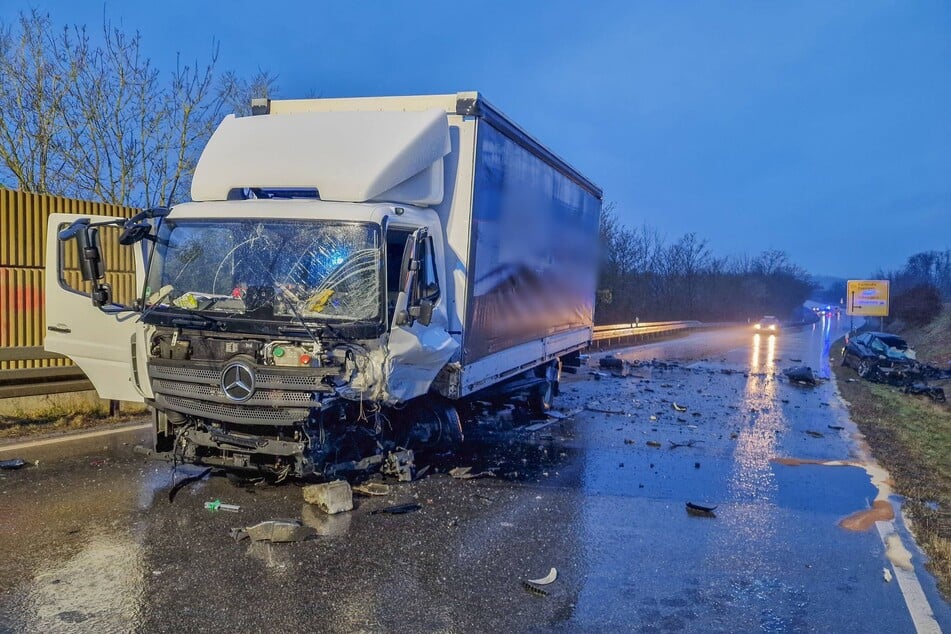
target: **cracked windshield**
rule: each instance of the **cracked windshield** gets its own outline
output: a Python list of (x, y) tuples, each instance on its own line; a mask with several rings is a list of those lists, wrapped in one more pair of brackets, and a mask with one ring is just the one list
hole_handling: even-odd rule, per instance
[(211, 311), (225, 316), (250, 315), (266, 318), (301, 318), (315, 320), (376, 320), (380, 312), (380, 245), (378, 229), (367, 224), (305, 221), (300, 222), (223, 221), (214, 223), (196, 222), (164, 222), (161, 228), (156, 253), (151, 265), (146, 304), (151, 307), (174, 307), (191, 311)]

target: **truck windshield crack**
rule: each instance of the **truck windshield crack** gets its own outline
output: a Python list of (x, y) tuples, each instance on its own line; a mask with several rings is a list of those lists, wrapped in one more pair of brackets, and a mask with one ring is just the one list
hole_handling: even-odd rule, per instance
[(248, 316), (257, 319), (284, 321), (298, 320), (347, 322), (380, 320), (382, 307), (381, 278), (381, 242), (378, 228), (367, 223), (318, 221), (265, 221), (223, 220), (219, 221), (165, 221), (160, 230), (160, 238), (150, 267), (146, 304), (146, 312), (176, 312), (213, 313), (220, 318)]

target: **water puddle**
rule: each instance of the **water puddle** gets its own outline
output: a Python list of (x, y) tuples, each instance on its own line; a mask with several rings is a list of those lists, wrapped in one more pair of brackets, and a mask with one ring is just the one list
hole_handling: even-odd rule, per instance
[(829, 461), (790, 458), (773, 458), (772, 463), (793, 467), (807, 465), (813, 465), (833, 467), (856, 467), (864, 470), (870, 479), (877, 492), (871, 506), (853, 513), (842, 519), (839, 524), (843, 529), (860, 532), (866, 531), (873, 527), (877, 521), (889, 521), (895, 518), (894, 510), (889, 499), (893, 492), (890, 478), (886, 470), (876, 464), (866, 462), (842, 460), (827, 460)]

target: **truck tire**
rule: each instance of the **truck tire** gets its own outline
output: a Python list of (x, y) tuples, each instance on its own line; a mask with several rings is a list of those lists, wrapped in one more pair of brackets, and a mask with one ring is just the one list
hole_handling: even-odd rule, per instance
[(529, 395), (528, 402), (532, 414), (536, 416), (544, 416), (552, 409), (554, 398), (558, 392), (558, 387), (560, 371), (560, 362), (557, 360), (540, 367), (537, 372), (540, 377), (544, 378), (544, 381), (534, 388)]

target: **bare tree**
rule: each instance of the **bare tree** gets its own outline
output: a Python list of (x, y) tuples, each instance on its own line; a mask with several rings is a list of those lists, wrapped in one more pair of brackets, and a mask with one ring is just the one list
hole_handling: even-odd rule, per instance
[(95, 45), (85, 26), (55, 27), (49, 15), (34, 10), (20, 14), (17, 23), (0, 25), (0, 184), (29, 191), (56, 194), (135, 206), (147, 206), (177, 203), (187, 198), (191, 176), (203, 146), (224, 114), (247, 107), (252, 96), (270, 96), (277, 78), (264, 71), (245, 81), (232, 72), (217, 73), (218, 43), (212, 42), (207, 62), (183, 63), (179, 56), (172, 71), (163, 71), (143, 54), (140, 33), (128, 33), (105, 19), (99, 43)]

